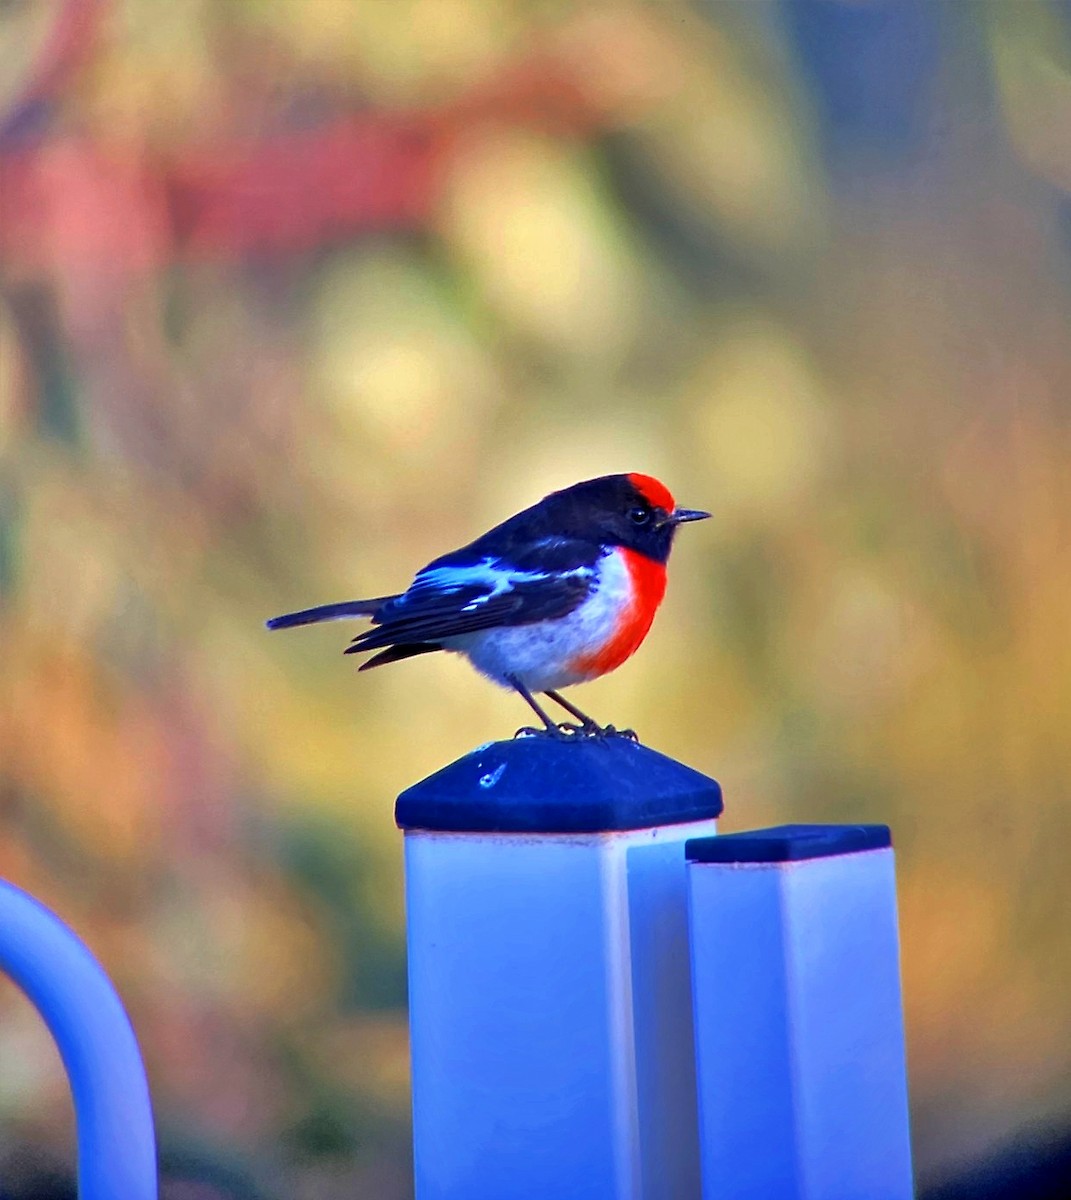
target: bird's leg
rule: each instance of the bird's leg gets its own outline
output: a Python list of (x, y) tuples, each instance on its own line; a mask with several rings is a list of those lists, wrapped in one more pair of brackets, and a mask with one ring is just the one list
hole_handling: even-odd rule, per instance
[(570, 736), (575, 731), (574, 727), (567, 727), (555, 723), (542, 707), (537, 702), (530, 691), (516, 677), (510, 676), (509, 680), (510, 684), (522, 697), (539, 717), (544, 725), (544, 729), (540, 730), (532, 727), (524, 727), (518, 730), (515, 736), (548, 735), (558, 737)]
[(547, 690), (543, 693), (567, 711), (581, 723), (581, 729), (585, 734), (594, 735), (603, 732), (603, 728), (592, 718), (563, 697), (559, 692), (552, 690)]
[(638, 735), (632, 729), (618, 730), (613, 725), (601, 726), (592, 718), (563, 697), (558, 691), (547, 690), (543, 693), (564, 708), (581, 723), (580, 732), (588, 736), (615, 736), (624, 737), (639, 742)]

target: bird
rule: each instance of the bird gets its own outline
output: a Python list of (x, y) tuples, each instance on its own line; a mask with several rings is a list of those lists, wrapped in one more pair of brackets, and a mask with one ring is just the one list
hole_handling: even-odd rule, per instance
[[(370, 617), (372, 625), (353, 639), (344, 654), (375, 652), (359, 667), (361, 671), (431, 652), (445, 651), (463, 654), (481, 675), (520, 694), (542, 724), (522, 727), (516, 735), (637, 737), (634, 732), (601, 725), (560, 694), (560, 689), (587, 682), (616, 669), (635, 652), (647, 636), (666, 589), (666, 567), (678, 527), (709, 517), (709, 512), (678, 507), (669, 489), (655, 477), (637, 472), (599, 476), (554, 492), (460, 548), (438, 557), (419, 570), (406, 590), (397, 594), (327, 604), (270, 618), (265, 625), (275, 630), (340, 619)], [(566, 711), (574, 721), (555, 721), (535, 697), (540, 693)]]

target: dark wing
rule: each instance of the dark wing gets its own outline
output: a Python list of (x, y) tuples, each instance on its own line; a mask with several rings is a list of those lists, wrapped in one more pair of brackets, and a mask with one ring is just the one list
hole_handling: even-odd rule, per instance
[(405, 644), (431, 643), (504, 625), (519, 625), (565, 616), (591, 594), (596, 580), (595, 564), (600, 551), (597, 545), (572, 539), (548, 539), (509, 559), (485, 557), (474, 561), (458, 553), (436, 560), (419, 573), (406, 593), (387, 603), (373, 616), (374, 626), (354, 639), (346, 654)]

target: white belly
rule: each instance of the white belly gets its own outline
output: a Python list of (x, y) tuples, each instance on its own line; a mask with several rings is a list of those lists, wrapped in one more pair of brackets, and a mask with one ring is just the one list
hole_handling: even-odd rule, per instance
[(593, 593), (569, 615), (563, 618), (466, 634), (450, 640), (444, 647), (465, 654), (479, 672), (503, 686), (510, 686), (510, 677), (515, 678), (531, 691), (537, 692), (569, 686), (595, 677), (600, 672), (592, 670), (577, 671), (572, 666), (578, 659), (596, 652), (615, 632), (621, 614), (632, 602), (632, 582), (626, 565), (618, 552), (611, 552), (598, 561), (597, 585)]

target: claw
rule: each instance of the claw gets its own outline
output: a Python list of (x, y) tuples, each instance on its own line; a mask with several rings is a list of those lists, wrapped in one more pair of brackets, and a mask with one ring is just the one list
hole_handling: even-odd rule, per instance
[(599, 736), (623, 738), (639, 744), (639, 738), (637, 733), (632, 728), (618, 730), (612, 725), (608, 725), (599, 729)]

